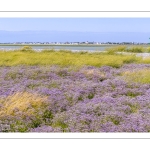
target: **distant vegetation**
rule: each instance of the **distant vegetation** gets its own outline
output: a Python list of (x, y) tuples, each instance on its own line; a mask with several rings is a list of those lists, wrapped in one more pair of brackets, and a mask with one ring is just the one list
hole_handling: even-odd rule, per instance
[(40, 52), (37, 52), (35, 51), (31, 48), (27, 46), (26, 46), (19, 50), (9, 51), (0, 51), (0, 66), (6, 66), (25, 65), (53, 65), (68, 66), (72, 66), (81, 67), (86, 65), (91, 66), (97, 66), (95, 67), (106, 66), (119, 67), (127, 63), (137, 63), (142, 61), (142, 58), (139, 58), (133, 55), (134, 56), (127, 56), (119, 54), (113, 54), (98, 52), (94, 53), (82, 52), (73, 52), (65, 50), (56, 51), (52, 50), (44, 50)]
[(116, 46), (118, 47), (113, 47), (105, 50), (109, 53), (107, 54), (113, 54), (117, 52), (125, 52), (140, 53), (150, 53), (150, 47), (146, 48), (144, 48), (140, 46), (127, 47), (125, 46)]
[(22, 47), (19, 51), (24, 52), (33, 52), (35, 51), (31, 48), (33, 47), (27, 46)]

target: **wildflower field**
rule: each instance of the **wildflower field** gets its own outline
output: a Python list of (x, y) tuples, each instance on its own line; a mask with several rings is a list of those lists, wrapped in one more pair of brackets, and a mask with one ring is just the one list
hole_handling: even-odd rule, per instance
[(75, 53), (64, 51), (57, 52), (51, 51), (36, 52), (29, 50), (24, 50), (26, 51), (0, 52), (0, 132), (149, 132), (150, 130), (150, 59), (148, 58), (144, 60), (135, 56), (127, 56), (119, 54), (101, 53)]

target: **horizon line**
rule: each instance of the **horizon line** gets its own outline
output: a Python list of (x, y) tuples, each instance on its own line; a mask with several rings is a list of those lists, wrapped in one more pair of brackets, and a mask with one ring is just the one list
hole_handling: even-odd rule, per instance
[(94, 31), (68, 31), (54, 30), (0, 30), (1, 33), (1, 31), (8, 32), (24, 32), (28, 31), (35, 32), (76, 32), (89, 33), (89, 32), (92, 33), (150, 33), (150, 31), (96, 31), (98, 32)]

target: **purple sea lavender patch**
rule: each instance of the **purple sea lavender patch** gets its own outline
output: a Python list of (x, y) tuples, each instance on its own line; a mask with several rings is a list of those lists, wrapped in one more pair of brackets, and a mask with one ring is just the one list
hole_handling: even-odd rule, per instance
[[(149, 114), (150, 106), (150, 84), (143, 84), (130, 82), (129, 83), (120, 78), (120, 74), (125, 71), (134, 71), (145, 68), (150, 69), (150, 64), (128, 64), (116, 69), (108, 66), (99, 67), (101, 68), (90, 66), (85, 66), (77, 71), (71, 70), (67, 67), (62, 68), (58, 66), (24, 66), (4, 67), (0, 67), (0, 98), (4, 100), (9, 96), (18, 93), (27, 92), (43, 96), (47, 96), (48, 106), (44, 108), (40, 112), (40, 108), (37, 108), (38, 113), (34, 116), (27, 116), (23, 118), (25, 116), (25, 112), (16, 112), (18, 119), (16, 123), (14, 117), (10, 116), (6, 116), (0, 119), (3, 125), (10, 126), (16, 126), (6, 131), (21, 132), (25, 131), (36, 132), (150, 132), (150, 126)], [(46, 118), (42, 118), (45, 111), (46, 113)], [(32, 128), (33, 122), (36, 127)], [(2, 108), (3, 104), (1, 104)]]
[(30, 132), (54, 132), (54, 129), (50, 126), (43, 125), (43, 126), (31, 129)]

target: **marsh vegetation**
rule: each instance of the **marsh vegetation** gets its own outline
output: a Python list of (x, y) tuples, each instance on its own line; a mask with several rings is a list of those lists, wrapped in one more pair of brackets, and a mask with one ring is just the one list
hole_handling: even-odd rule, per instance
[[(123, 55), (110, 52), (102, 53), (97, 52), (95, 53), (82, 52), (76, 53), (63, 50), (62, 51), (46, 50), (38, 52), (29, 47), (25, 47), (21, 49), (13, 51), (0, 51), (0, 110), (0, 132), (150, 132), (150, 98), (150, 59), (143, 60), (141, 57), (137, 57), (134, 55)], [(119, 47), (119, 51), (124, 49), (123, 47)]]

